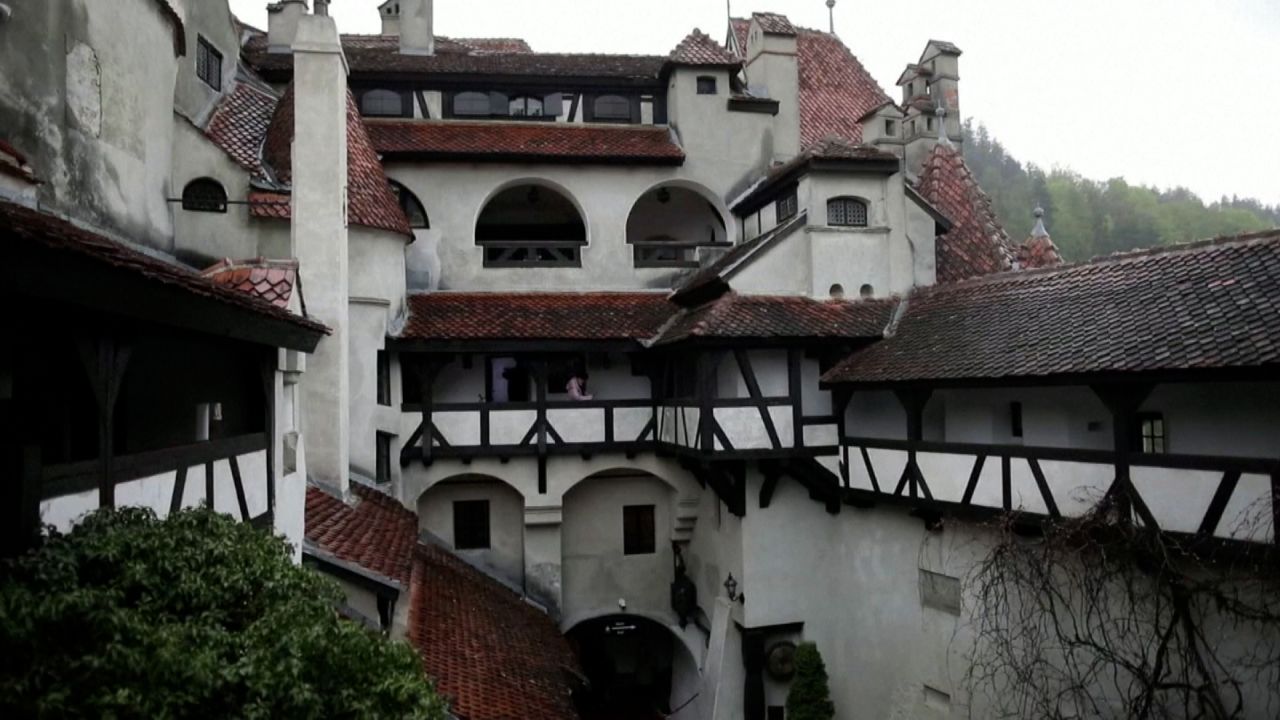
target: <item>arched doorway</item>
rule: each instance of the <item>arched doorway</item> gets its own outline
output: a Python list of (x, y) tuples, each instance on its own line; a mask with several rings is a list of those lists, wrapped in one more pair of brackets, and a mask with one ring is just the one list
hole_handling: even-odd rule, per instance
[(627, 222), (627, 242), (633, 246), (635, 267), (697, 267), (697, 251), (698, 247), (713, 247), (729, 244), (729, 234), (724, 212), (708, 191), (685, 181), (670, 181), (647, 190), (634, 203)]
[(681, 693), (688, 694), (691, 684), (688, 673), (697, 674), (696, 664), (683, 644), (662, 624), (639, 615), (615, 614), (583, 621), (566, 633), (588, 680), (588, 687), (577, 699), (582, 720), (655, 720), (666, 717), (688, 702), (689, 697), (675, 697)]
[(484, 267), (581, 266), (581, 248), (587, 244), (586, 224), (575, 203), (563, 192), (548, 185), (536, 182), (524, 182), (505, 188), (496, 194), (486, 203), (477, 220), (475, 242), (484, 250)]

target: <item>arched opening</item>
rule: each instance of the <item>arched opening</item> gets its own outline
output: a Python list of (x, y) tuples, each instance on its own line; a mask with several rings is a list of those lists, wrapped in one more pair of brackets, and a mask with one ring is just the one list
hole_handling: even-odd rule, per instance
[(863, 284), (860, 289), (859, 294), (862, 299), (868, 299), (874, 296), (874, 287), (870, 284)]
[(409, 221), (411, 228), (416, 229), (430, 229), (430, 224), (428, 215), (419, 199), (405, 186), (394, 180), (389, 180), (392, 189), (397, 198), (399, 204)]
[(566, 634), (588, 680), (588, 687), (576, 699), (582, 720), (655, 720), (668, 716), (691, 698), (698, 674), (696, 662), (680, 640), (665, 626), (653, 620), (633, 614), (611, 614), (579, 623)]
[(420, 529), (434, 535), (466, 560), (489, 570), (491, 574), (519, 589), (524, 586), (524, 498), (516, 489), (502, 480), (486, 475), (462, 475), (434, 484), (419, 497), (417, 508)]
[(830, 285), (829, 295), (832, 299), (839, 300), (844, 298), (845, 294), (843, 286), (838, 283)]
[(193, 180), (185, 186), (182, 196), (182, 208), (189, 211), (225, 213), (227, 209), (227, 194), (220, 182), (206, 177)]
[(728, 244), (728, 229), (723, 215), (708, 193), (684, 184), (666, 183), (650, 189), (640, 196), (633, 206), (627, 221), (627, 242), (633, 246), (635, 267), (694, 267), (698, 266), (697, 251), (698, 247), (711, 247)]
[(506, 188), (491, 198), (480, 213), (476, 228), (476, 243), (484, 249), (484, 267), (577, 267), (581, 265), (581, 249), (586, 243), (586, 225), (575, 204), (564, 193), (545, 185), (534, 183), (523, 183)]

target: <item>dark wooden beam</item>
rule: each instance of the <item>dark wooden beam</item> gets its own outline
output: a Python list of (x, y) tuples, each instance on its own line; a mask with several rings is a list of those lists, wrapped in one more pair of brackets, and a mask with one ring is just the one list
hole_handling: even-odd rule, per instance
[[(782, 447), (780, 439), (768, 407), (763, 402), (764, 398), (746, 350), (738, 348), (733, 351), (736, 362), (747, 386), (749, 397), (759, 403), (757, 407), (763, 423), (770, 440), (772, 447), (780, 449)], [(730, 447), (726, 442), (726, 447)]]
[(797, 448), (804, 447), (803, 398), (802, 367), (803, 353), (801, 349), (792, 347), (787, 350), (788, 366), (788, 394), (792, 404), (793, 424), (793, 447)]
[(115, 508), (113, 465), (115, 430), (115, 413), (121, 387), (131, 351), (110, 334), (78, 339), (77, 345), (96, 401), (98, 426), (99, 507)]

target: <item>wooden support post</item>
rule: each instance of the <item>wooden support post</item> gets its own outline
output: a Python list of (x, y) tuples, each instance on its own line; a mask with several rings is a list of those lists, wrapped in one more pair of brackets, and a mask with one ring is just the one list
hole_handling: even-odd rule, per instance
[(41, 449), (39, 445), (27, 445), (22, 447), (6, 446), (5, 461), (7, 471), (11, 469), (13, 474), (6, 473), (6, 477), (17, 477), (19, 485), (16, 489), (16, 502), (9, 504), (0, 516), (5, 521), (1, 529), (3, 536), (0, 557), (14, 557), (26, 551), (35, 544), (40, 525), (40, 499), (42, 475), (43, 471)]
[(422, 461), (424, 466), (428, 466), (433, 462), (432, 454), (435, 435), (432, 417), (433, 405), (433, 388), (438, 373), (443, 366), (448, 363), (450, 359), (439, 360), (426, 357), (419, 362), (419, 380), (421, 397), (422, 427)]
[(112, 336), (100, 336), (90, 339), (82, 339), (79, 343), (81, 359), (87, 372), (97, 405), (98, 424), (99, 484), (99, 507), (113, 508), (115, 504), (113, 465), (115, 425), (115, 412), (121, 386), (131, 351)]
[[(923, 411), (932, 393), (931, 389), (916, 389), (895, 390), (895, 394), (906, 412), (907, 438), (909, 445), (907, 467), (903, 470), (908, 482), (908, 488), (910, 497), (917, 497), (922, 488), (918, 487), (923, 483), (923, 477), (918, 467), (915, 445), (923, 440)], [(928, 493), (927, 487), (923, 492)]]
[(833, 414), (836, 420), (837, 430), (837, 440), (841, 454), (841, 475), (843, 487), (848, 490), (851, 486), (851, 473), (849, 455), (849, 447), (847, 441), (847, 410), (852, 398), (853, 391), (841, 386), (833, 390), (831, 396)]
[(276, 506), (275, 457), (276, 421), (275, 388), (276, 356), (278, 350), (271, 348), (266, 351), (261, 366), (261, 375), (264, 397), (265, 430), (267, 438), (266, 458), (267, 512), (273, 512)]
[(717, 372), (725, 351), (708, 351), (698, 355), (698, 395), (700, 411), (697, 436), (698, 448), (705, 452), (710, 452), (714, 450), (715, 435), (714, 431), (716, 421), (714, 411), (717, 393)]
[(1131, 480), (1130, 459), (1132, 452), (1130, 445), (1136, 430), (1136, 412), (1154, 387), (1150, 384), (1128, 384), (1124, 385), (1096, 385), (1091, 388), (1111, 413), (1113, 428), (1113, 451), (1115, 459), (1115, 482), (1109, 494), (1115, 502), (1119, 517), (1125, 522), (1131, 522), (1135, 495)]
[(788, 349), (788, 377), (789, 395), (792, 404), (793, 426), (793, 448), (799, 448), (804, 447), (802, 367), (803, 355), (801, 349)]

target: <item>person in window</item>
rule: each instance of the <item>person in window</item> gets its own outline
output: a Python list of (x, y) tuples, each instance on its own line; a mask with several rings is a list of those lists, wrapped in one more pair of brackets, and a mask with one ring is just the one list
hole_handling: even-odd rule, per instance
[(585, 367), (585, 363), (580, 360), (576, 360), (573, 364), (569, 379), (566, 385), (566, 391), (571, 399), (580, 401), (593, 399), (592, 395), (586, 393), (588, 374)]

